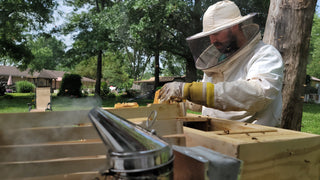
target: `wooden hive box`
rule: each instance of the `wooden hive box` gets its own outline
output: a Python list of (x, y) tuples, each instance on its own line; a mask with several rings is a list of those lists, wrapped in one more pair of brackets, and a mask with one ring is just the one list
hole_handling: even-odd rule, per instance
[[(39, 179), (43, 180), (50, 179), (54, 180), (59, 179), (68, 179), (72, 180), (85, 179), (91, 180), (97, 177), (103, 179), (100, 175), (98, 171), (105, 169), (106, 161), (106, 148), (100, 139), (98, 134), (88, 118), (88, 109), (81, 111), (34, 112), (30, 113), (6, 113), (0, 114), (0, 169), (1, 179), (25, 179), (32, 180)], [(179, 105), (153, 105), (149, 107), (144, 107), (124, 109), (109, 109), (107, 110), (143, 126), (149, 115), (154, 109), (158, 112), (157, 120), (153, 127), (157, 129), (158, 134), (164, 137), (169, 141), (175, 144), (185, 144), (184, 137), (181, 133), (183, 129), (182, 124), (176, 117), (182, 116)]]
[[(243, 160), (241, 179), (247, 180), (256, 179), (319, 179), (320, 173), (320, 136), (311, 134), (263, 126), (192, 115), (185, 116), (182, 106), (177, 104), (159, 105), (153, 105), (146, 107), (118, 109), (105, 109), (133, 122), (143, 126), (149, 115), (155, 109), (158, 113), (157, 120), (153, 128), (157, 130), (157, 134), (167, 139), (170, 143), (189, 147), (194, 146), (203, 146), (224, 154)], [(61, 179), (92, 179), (100, 176), (98, 171), (105, 168), (106, 160), (106, 149), (88, 118), (88, 111), (45, 112), (0, 114), (0, 167), (1, 179)], [(193, 168), (195, 173), (201, 172), (197, 169)]]
[(189, 115), (181, 118), (190, 127), (184, 127), (184, 132), (186, 136), (186, 146), (190, 147), (195, 146), (203, 146), (216, 151), (242, 160), (243, 164), (241, 178), (245, 180), (270, 179), (282, 179), (291, 180), (295, 179), (300, 180), (304, 179), (309, 180), (316, 180), (320, 179), (320, 136), (316, 135), (277, 128), (269, 127), (247, 123), (236, 122), (222, 119), (210, 118), (202, 116)]

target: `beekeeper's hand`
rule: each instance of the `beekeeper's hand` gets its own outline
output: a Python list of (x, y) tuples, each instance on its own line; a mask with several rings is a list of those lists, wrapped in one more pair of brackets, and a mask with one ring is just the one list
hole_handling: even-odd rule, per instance
[(159, 96), (160, 103), (168, 102), (170, 100), (177, 101), (181, 101), (183, 98), (183, 94), (184, 84), (186, 83), (180, 82), (170, 82), (172, 83), (167, 83), (160, 89)]
[(215, 107), (214, 104), (214, 84), (210, 83), (196, 82), (189, 83), (177, 82), (171, 82), (173, 83), (168, 83), (164, 85), (160, 91), (159, 96), (160, 103), (170, 102), (170, 100), (173, 101), (181, 102), (181, 101), (186, 99), (196, 104), (208, 106), (206, 107)]

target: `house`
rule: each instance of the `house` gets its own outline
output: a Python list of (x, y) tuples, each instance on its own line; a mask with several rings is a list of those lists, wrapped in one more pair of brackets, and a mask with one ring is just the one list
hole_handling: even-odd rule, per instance
[[(48, 70), (44, 69), (39, 72), (35, 72), (31, 73), (28, 68), (26, 71), (21, 71), (17, 68), (13, 66), (0, 66), (0, 78), (5, 80), (9, 82), (11, 81), (11, 85), (18, 81), (28, 81), (34, 84), (38, 87), (50, 87), (54, 90), (60, 88), (61, 82), (63, 77), (65, 73), (69, 73), (67, 72), (62, 71)], [(95, 80), (89, 78), (83, 77), (82, 78), (82, 84), (85, 86), (90, 87), (95, 85)]]
[(310, 86), (317, 91), (306, 93), (304, 97), (304, 102), (313, 102), (319, 104), (320, 104), (320, 79), (311, 76), (310, 79)]
[[(155, 78), (153, 77), (149, 78), (151, 79), (146, 80), (134, 81), (131, 89), (140, 91), (142, 93), (140, 94), (145, 94), (153, 90), (154, 88), (154, 84)], [(159, 77), (159, 86), (163, 86), (166, 83), (175, 81), (184, 82), (185, 82), (185, 76), (180, 77), (180, 76), (176, 77)]]

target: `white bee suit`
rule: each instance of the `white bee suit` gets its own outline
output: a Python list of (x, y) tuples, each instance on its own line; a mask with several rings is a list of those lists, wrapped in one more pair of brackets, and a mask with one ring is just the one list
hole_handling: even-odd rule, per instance
[(209, 82), (214, 84), (214, 107), (211, 108), (203, 106), (202, 111), (202, 115), (245, 122), (252, 122), (256, 124), (271, 126), (279, 126), (282, 109), (282, 98), (281, 94), (283, 75), (283, 64), (281, 55), (273, 46), (264, 44), (260, 39), (260, 34), (258, 33), (254, 39), (226, 62), (205, 70), (203, 70), (205, 73), (203, 78), (203, 82)]
[(167, 83), (160, 91), (159, 96), (162, 103), (172, 98), (188, 99), (188, 108), (198, 107), (192, 104), (203, 105), (202, 110), (202, 115), (206, 115), (213, 117), (252, 123), (270, 126), (279, 126), (282, 109), (282, 97), (281, 93), (283, 78), (283, 64), (281, 55), (273, 46), (264, 44), (261, 40), (261, 36), (259, 32), (259, 26), (253, 22), (254, 13), (242, 16), (239, 9), (232, 1), (226, 0), (216, 3), (208, 8), (203, 17), (203, 31), (192, 36), (186, 39), (194, 59), (196, 68), (204, 72), (203, 81), (189, 83), (177, 82)]

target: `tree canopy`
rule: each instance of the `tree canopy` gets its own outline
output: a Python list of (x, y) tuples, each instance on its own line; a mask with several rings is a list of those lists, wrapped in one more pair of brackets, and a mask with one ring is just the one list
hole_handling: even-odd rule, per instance
[(2, 61), (10, 60), (20, 65), (24, 70), (34, 57), (31, 51), (27, 44), (29, 35), (33, 34), (41, 33), (46, 23), (50, 22), (52, 19), (52, 14), (57, 5), (55, 1), (49, 0), (39, 0), (35, 1), (17, 0), (19, 1), (11, 0), (1, 0), (0, 5), (1, 10), (0, 17), (0, 62)]
[[(8, 26), (2, 23), (1, 31), (1, 39), (8, 43), (13, 36), (20, 37), (19, 41), (10, 41), (16, 44), (16, 48), (21, 46), (25, 53), (14, 53), (19, 51), (13, 49), (9, 51), (1, 50), (1, 58), (10, 57), (25, 68), (28, 64), (33, 69), (38, 70), (42, 68), (53, 68), (58, 62), (63, 67), (75, 68), (77, 64), (88, 64), (95, 56), (96, 60), (95, 78), (90, 72), (90, 77), (98, 80), (105, 77), (104, 73), (107, 66), (102, 66), (102, 58), (106, 58), (108, 54), (122, 53), (121, 59), (115, 59), (111, 63), (121, 64), (127, 67), (124, 71), (130, 79), (138, 80), (146, 77), (152, 68), (153, 76), (166, 75), (177, 76), (186, 75), (187, 81), (193, 81), (201, 78), (202, 72), (196, 70), (192, 56), (185, 40), (189, 36), (202, 31), (202, 18), (204, 11), (218, 0), (206, 0), (202, 1), (180, 0), (138, 0), (128, 1), (94, 0), (77, 0), (73, 1), (63, 0), (65, 5), (74, 8), (72, 12), (64, 16), (67, 20), (59, 27), (55, 28), (53, 32), (57, 32), (56, 36), (72, 34), (74, 42), (63, 57), (63, 61), (51, 57), (61, 53), (60, 47), (66, 47), (62, 44), (56, 51), (51, 49), (50, 45), (44, 45), (45, 41), (37, 36), (27, 39), (27, 35), (33, 32), (41, 33), (44, 24), (51, 21), (50, 16), (58, 3), (54, 1), (41, 0), (37, 2), (37, 9), (34, 3), (30, 3), (26, 1), (13, 1), (1, 2), (9, 13), (13, 6), (21, 5), (13, 11), (17, 14), (27, 12), (32, 15), (23, 14), (22, 18), (14, 19), (8, 13), (0, 18), (9, 17), (6, 21)], [(269, 0), (251, 0), (245, 1), (235, 0), (243, 15), (253, 12), (258, 12), (257, 19), (262, 29), (266, 20), (268, 10)], [(5, 35), (9, 30), (16, 34), (9, 36), (10, 34)], [(17, 26), (20, 22), (24, 26)], [(84, 9), (79, 14), (79, 9)]]
[(64, 63), (64, 59), (65, 49), (66, 47), (64, 43), (56, 38), (56, 37), (48, 35), (44, 35), (46, 36), (40, 36), (37, 38), (33, 40), (29, 40), (28, 43), (28, 47), (30, 48), (34, 58), (29, 64), (28, 67), (29, 67), (31, 71), (40, 71), (44, 68), (45, 69), (55, 70), (59, 67), (61, 67)]

